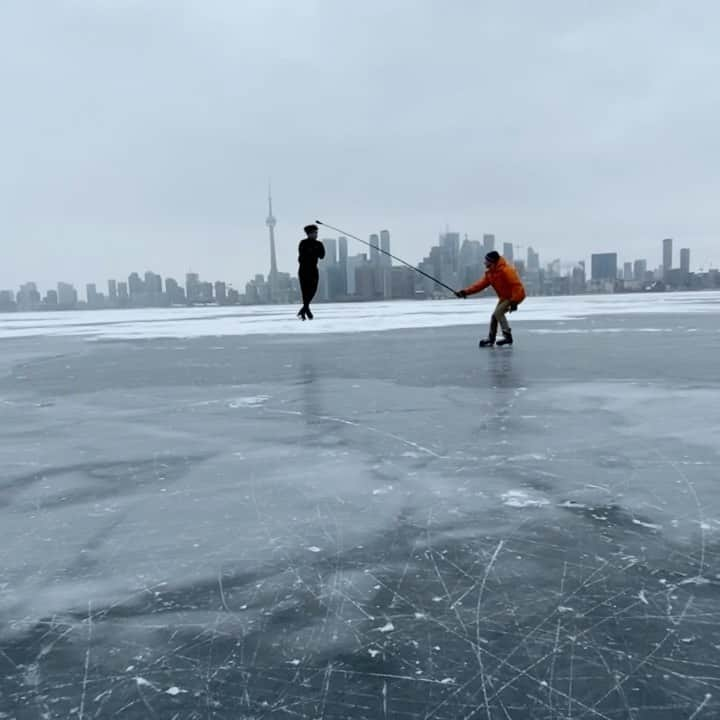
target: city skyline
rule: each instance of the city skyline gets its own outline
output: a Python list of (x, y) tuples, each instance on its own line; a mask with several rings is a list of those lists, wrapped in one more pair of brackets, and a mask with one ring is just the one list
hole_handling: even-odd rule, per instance
[[(421, 273), (401, 264), (392, 264), (390, 230), (384, 229), (370, 235), (367, 244), (359, 244), (368, 251), (350, 255), (347, 236), (320, 238), (326, 247), (326, 258), (319, 263), (320, 279), (317, 302), (348, 302), (397, 299), (425, 299), (445, 296), (447, 287), (463, 288), (482, 275), (484, 255), (499, 248), (517, 267), (530, 295), (558, 295), (720, 288), (720, 273), (716, 270), (698, 273), (691, 272), (691, 248), (676, 246), (672, 237), (662, 239), (660, 264), (653, 269), (647, 258), (621, 259), (617, 250), (591, 253), (589, 271), (585, 260), (569, 261), (558, 258), (543, 262), (538, 248), (498, 240), (494, 233), (483, 233), (480, 241), (447, 229), (417, 266)], [(277, 221), (273, 213), (271, 192), (268, 188), (269, 272), (246, 279), (244, 294), (225, 280), (203, 281), (198, 273), (187, 272), (182, 285), (173, 277), (159, 275), (148, 269), (142, 276), (135, 270), (124, 280), (108, 278), (105, 292), (94, 282), (86, 283), (84, 301), (74, 284), (61, 281), (43, 294), (35, 281), (24, 282), (17, 291), (0, 288), (0, 311), (163, 307), (187, 305), (244, 305), (297, 303), (300, 296), (298, 280), (293, 274), (280, 270), (276, 255), (274, 229)]]
[[(241, 285), (253, 278), (264, 277), (268, 283), (268, 298), (276, 297), (272, 302), (291, 302), (291, 283), (295, 274), (294, 261), (288, 271), (278, 261), (275, 229), (278, 222), (273, 210), (272, 187), (268, 184), (267, 198), (268, 213), (265, 219), (269, 244), (265, 267), (270, 268), (265, 272), (249, 273), (245, 279), (238, 277), (233, 281), (221, 280), (229, 286)], [(531, 271), (539, 269), (539, 258), (532, 245), (519, 242), (512, 243), (504, 239), (496, 240), (496, 233), (478, 232), (478, 240), (464, 232), (464, 240), (477, 244), (485, 253), (496, 249), (511, 260), (520, 259)], [(388, 252), (390, 247), (389, 230), (383, 230), (369, 235), (368, 246), (345, 237), (338, 239), (344, 242), (344, 253), (348, 254), (348, 241), (360, 248), (368, 248), (370, 262), (392, 265), (392, 260), (380, 251)], [(581, 263), (590, 266), (598, 253), (590, 250), (585, 257), (567, 258), (557, 258), (553, 261), (558, 267), (564, 267), (568, 275), (572, 275), (572, 266)], [(665, 237), (662, 242), (662, 255), (658, 268), (662, 268), (662, 276), (666, 277), (669, 270), (673, 269), (673, 239)], [(679, 266), (686, 272), (702, 272), (713, 269), (712, 263), (707, 267), (691, 264), (697, 255), (690, 253), (688, 248), (682, 248)], [(624, 273), (628, 275), (627, 266), (632, 268), (631, 277), (637, 277), (635, 270), (640, 262), (648, 263), (647, 258), (635, 258), (631, 260), (624, 259)], [(84, 280), (74, 281), (66, 279), (58, 282), (57, 294), (61, 294), (59, 284), (82, 288), (89, 285)], [(451, 232), (448, 227), (440, 236), (456, 238), (458, 247), (454, 252), (459, 253), (461, 232)], [(178, 275), (187, 277), (201, 274), (191, 269), (183, 273), (167, 273), (173, 283)], [(428, 258), (408, 262), (415, 267), (421, 268)], [(34, 283), (40, 286), (44, 284), (35, 280), (26, 280), (17, 284)], [(338, 238), (321, 238), (326, 242), (337, 243)], [(118, 283), (117, 275), (108, 283)], [(108, 287), (107, 294), (109, 298), (114, 294)], [(336, 244), (330, 255), (338, 253)], [(0, 289), (7, 291), (11, 288), (0, 285)], [(91, 303), (86, 291), (85, 302)], [(523, 259), (522, 254), (527, 247), (527, 255)], [(153, 271), (144, 271), (151, 276)], [(687, 251), (687, 256), (683, 258), (682, 254)], [(97, 282), (89, 284), (97, 287)], [(229, 274), (226, 267), (223, 273)], [(239, 268), (234, 273), (242, 272)]]
[[(137, 253), (139, 260), (127, 259), (117, 267), (105, 271), (86, 274), (77, 270), (61, 274), (66, 280), (77, 287), (84, 287), (89, 276), (97, 277), (126, 276), (139, 267), (168, 267), (167, 276), (182, 277), (189, 272), (196, 272), (204, 276), (232, 275), (234, 284), (240, 285), (249, 277), (259, 274), (269, 276), (271, 261), (268, 249), (268, 234), (272, 235), (276, 250), (276, 261), (279, 271), (294, 275), (296, 271), (297, 244), (303, 235), (302, 227), (313, 219), (307, 220), (295, 230), (287, 228), (288, 222), (273, 216), (272, 199), (269, 193), (266, 199), (270, 213), (265, 219), (266, 233), (264, 239), (260, 223), (256, 221), (254, 232), (256, 239), (252, 244), (262, 248), (262, 257), (251, 266), (243, 260), (242, 249), (248, 244), (238, 228), (235, 255), (220, 263), (217, 271), (208, 270), (207, 251), (201, 252), (199, 246), (189, 253), (187, 261), (173, 253), (155, 262), (143, 260), (141, 251)], [(622, 247), (650, 247), (649, 253), (627, 251), (636, 258), (652, 258), (656, 252), (657, 238), (644, 240), (636, 245), (625, 245), (617, 239), (606, 239), (594, 247), (588, 242), (576, 242), (577, 251), (573, 255), (559, 254), (537, 240), (533, 241), (531, 232), (508, 239), (497, 232), (493, 233), (477, 230), (469, 233), (463, 231), (462, 235), (483, 242), (485, 235), (492, 234), (498, 237), (497, 250), (503, 252), (506, 245), (523, 248), (530, 246), (543, 247), (544, 256), (558, 257), (568, 263), (584, 260), (589, 266), (592, 255), (601, 244), (615, 248), (622, 254)], [(432, 237), (442, 232), (439, 228), (425, 233), (422, 239), (414, 238), (414, 254), (409, 254), (401, 249), (408, 246), (408, 239), (393, 231), (395, 253), (416, 267), (421, 261), (426, 248)], [(720, 249), (713, 254), (697, 248), (697, 244), (691, 237), (683, 239), (683, 246), (692, 246), (691, 269), (694, 273), (720, 267)], [(43, 258), (39, 258), (36, 272), (31, 272), (34, 281), (43, 286), (54, 285), (57, 281), (55, 270), (40, 271)], [(0, 282), (0, 288), (16, 287), (29, 280), (29, 274)], [(351, 239), (351, 255), (355, 249), (360, 253), (364, 246)], [(11, 277), (8, 267), (0, 265), (0, 278)], [(358, 228), (347, 228), (354, 234), (364, 235)], [(271, 218), (273, 222), (272, 228), (267, 224)], [(659, 233), (663, 238), (668, 234)], [(292, 239), (288, 237), (294, 231)]]
[[(5, 142), (0, 178), (3, 189), (1, 287), (13, 287), (31, 277), (46, 286), (61, 276), (77, 284), (146, 266), (180, 277), (190, 268), (208, 278), (238, 267), (238, 278), (267, 271), (267, 232), (257, 226), (257, 208), (265, 205), (268, 176), (282, 217), (275, 230), (279, 265), (289, 271), (303, 225), (319, 217), (365, 238), (375, 228), (390, 227), (398, 256), (417, 263), (434, 235), (449, 223), (477, 238), (488, 228), (501, 241), (530, 244), (552, 257), (585, 257), (610, 243), (636, 257), (653, 257), (657, 237), (672, 236), (691, 246), (697, 268), (719, 263), (720, 216), (714, 211), (720, 178), (713, 156), (720, 91), (714, 76), (720, 6), (707, 0), (686, 4), (621, 3), (528, 5), (521, 14), (502, 4), (491, 7), (463, 0), (442, 7), (424, 0), (408, 5), (370, 1), (346, 7), (329, 3), (203, 3), (188, 0), (181, 13), (173, 3), (53, 3), (38, 14), (26, 3), (9, 2), (2, 26), (5, 66), (11, 69), (0, 126)], [(28, 56), (27, 38), (41, 38)], [(238, 30), (253, 42), (237, 43)]]

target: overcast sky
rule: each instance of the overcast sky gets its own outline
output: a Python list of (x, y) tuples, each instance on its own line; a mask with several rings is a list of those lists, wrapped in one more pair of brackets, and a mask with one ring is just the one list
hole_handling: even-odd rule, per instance
[(692, 266), (720, 265), (720, 42), (720, 2), (712, 1), (457, 0), (5, 0), (0, 5), (0, 205), (0, 289), (34, 278), (45, 288), (62, 278), (79, 284), (146, 270), (179, 276), (192, 269), (208, 279), (226, 279), (242, 289), (247, 278), (270, 267), (265, 217), (267, 180), (272, 177), (280, 269), (295, 271), (295, 252), (303, 224), (318, 217), (361, 236), (389, 228), (395, 252), (416, 263), (446, 226), (476, 238), (493, 231), (499, 240), (541, 250), (541, 260), (585, 258), (592, 251), (619, 251), (621, 261), (647, 256), (652, 267), (660, 263), (662, 237), (692, 248)]

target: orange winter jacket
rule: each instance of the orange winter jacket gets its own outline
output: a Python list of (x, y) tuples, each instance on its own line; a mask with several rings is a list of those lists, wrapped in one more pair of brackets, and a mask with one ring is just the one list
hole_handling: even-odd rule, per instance
[(480, 280), (465, 289), (466, 294), (471, 295), (482, 291), (491, 285), (501, 300), (508, 300), (514, 303), (521, 303), (526, 297), (525, 289), (515, 267), (508, 263), (502, 256), (493, 267), (488, 269)]

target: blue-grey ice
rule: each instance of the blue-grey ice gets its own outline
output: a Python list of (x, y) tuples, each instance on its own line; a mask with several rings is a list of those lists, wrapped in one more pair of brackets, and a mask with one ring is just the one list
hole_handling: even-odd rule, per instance
[(720, 716), (720, 493), (718, 489), (720, 408), (720, 294), (529, 299), (517, 315), (515, 348), (478, 351), (490, 304), (465, 302), (317, 306), (314, 323), (299, 323), (279, 308), (12, 316), (0, 318), (0, 718), (422, 718), (440, 720), (463, 718), (711, 718)]

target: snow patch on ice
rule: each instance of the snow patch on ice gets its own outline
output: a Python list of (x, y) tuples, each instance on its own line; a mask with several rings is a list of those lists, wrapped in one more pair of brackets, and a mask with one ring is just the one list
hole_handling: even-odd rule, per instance
[(256, 396), (252, 396), (237, 398), (228, 403), (228, 407), (235, 409), (245, 407), (257, 407), (262, 405), (270, 399), (270, 397), (266, 395), (260, 395)]
[(633, 524), (650, 529), (657, 530), (661, 530), (662, 526), (657, 524), (645, 522), (634, 518), (632, 520)]
[(532, 497), (524, 491), (520, 490), (511, 490), (502, 494), (501, 497), (504, 505), (515, 508), (534, 507), (540, 507), (548, 505), (550, 501), (542, 497)]
[[(428, 328), (455, 325), (476, 325), (479, 317), (488, 313), (494, 302), (491, 297), (463, 303), (452, 300), (430, 301), (403, 301), (350, 304), (329, 304), (318, 307), (316, 319), (311, 323), (298, 323), (295, 307), (274, 305), (249, 307), (159, 308), (113, 311), (50, 313), (17, 313), (0, 318), (0, 337), (61, 336), (84, 336), (97, 339), (186, 338), (240, 336), (260, 334), (304, 334), (375, 332), (411, 328)], [(682, 315), (718, 313), (717, 294), (710, 292), (562, 297), (534, 297), (527, 300), (513, 321), (518, 324), (528, 321), (563, 321), (600, 315), (653, 314), (673, 313)], [(592, 329), (596, 332), (622, 332), (622, 328)], [(657, 328), (649, 327), (640, 331), (659, 332)], [(567, 332), (563, 327), (553, 332)]]
[(384, 487), (374, 489), (372, 492), (373, 495), (383, 495), (387, 494), (393, 490), (393, 485), (389, 485)]

